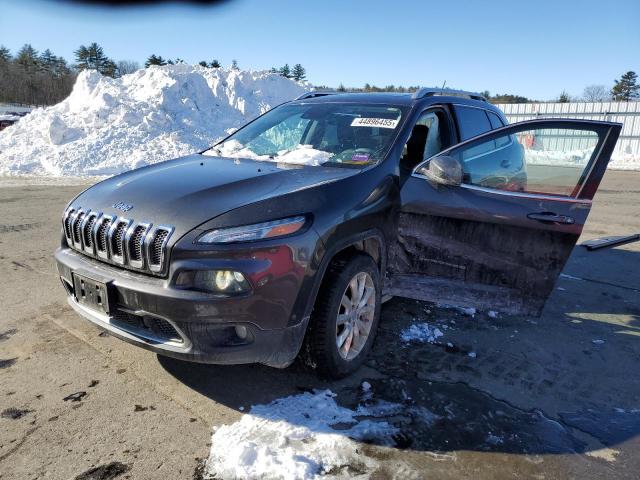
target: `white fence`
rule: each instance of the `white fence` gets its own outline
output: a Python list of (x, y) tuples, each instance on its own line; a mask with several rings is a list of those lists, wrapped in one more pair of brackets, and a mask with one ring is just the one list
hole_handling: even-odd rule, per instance
[(618, 122), (623, 124), (623, 128), (612, 157), (610, 168), (640, 170), (640, 102), (615, 102), (581, 103), (540, 103), (518, 104), (501, 104), (497, 105), (505, 114), (510, 123), (514, 123), (528, 120), (546, 118), (564, 118), (585, 119)]

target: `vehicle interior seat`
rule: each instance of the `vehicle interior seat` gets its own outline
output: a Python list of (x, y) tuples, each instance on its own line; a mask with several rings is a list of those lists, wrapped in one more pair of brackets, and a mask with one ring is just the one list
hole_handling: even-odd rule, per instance
[(406, 147), (406, 152), (403, 159), (403, 165), (409, 168), (413, 168), (420, 162), (423, 160), (425, 151), (426, 144), (429, 132), (429, 128), (423, 124), (416, 124), (413, 129), (411, 136), (407, 142)]

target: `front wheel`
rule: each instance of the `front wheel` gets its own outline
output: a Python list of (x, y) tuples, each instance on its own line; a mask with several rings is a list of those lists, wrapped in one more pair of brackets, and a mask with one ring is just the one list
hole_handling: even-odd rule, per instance
[(371, 257), (365, 254), (358, 254), (347, 260), (333, 262), (326, 275), (314, 307), (306, 337), (306, 348), (312, 364), (317, 368), (320, 374), (334, 378), (339, 378), (349, 375), (361, 366), (372, 346), (379, 321), (381, 292), (380, 287), (380, 274), (377, 266)]

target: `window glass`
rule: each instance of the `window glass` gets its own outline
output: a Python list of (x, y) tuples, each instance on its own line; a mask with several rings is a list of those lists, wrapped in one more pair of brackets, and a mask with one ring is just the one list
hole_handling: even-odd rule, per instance
[(486, 113), (483, 109), (460, 106), (454, 106), (462, 141), (464, 141), (493, 129), (492, 128)]
[(318, 103), (284, 105), (271, 111), (234, 133), (224, 141), (204, 153), (205, 155), (240, 158), (317, 166), (326, 164), (334, 166), (338, 164), (353, 165), (365, 165), (374, 163), (382, 159), (388, 150), (400, 125), (405, 108), (380, 105), (326, 102)]
[(463, 170), (463, 183), (502, 190), (526, 192), (531, 193), (570, 196), (581, 183), (599, 140), (598, 134), (593, 130), (559, 129), (533, 129), (479, 143), (461, 147), (450, 154), (461, 162)]
[(504, 124), (500, 118), (499, 117), (499, 116), (492, 112), (487, 111), (487, 114), (489, 118), (491, 125), (492, 129), (502, 128), (501, 127), (505, 125)]
[(412, 131), (412, 135), (403, 148), (402, 165), (408, 168), (413, 168), (419, 163), (437, 154), (449, 145), (447, 130), (447, 119), (446, 114), (442, 111), (430, 111), (422, 114), (417, 121)]

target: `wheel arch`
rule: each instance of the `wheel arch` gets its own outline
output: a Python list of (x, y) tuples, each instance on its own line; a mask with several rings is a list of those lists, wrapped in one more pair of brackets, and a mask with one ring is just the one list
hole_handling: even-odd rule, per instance
[(372, 257), (379, 269), (381, 278), (384, 280), (387, 262), (387, 247), (384, 236), (380, 230), (375, 228), (356, 234), (346, 237), (335, 243), (325, 251), (316, 274), (313, 286), (305, 312), (305, 317), (309, 317), (316, 301), (319, 290), (325, 278), (329, 266), (334, 259), (344, 258), (348, 258), (355, 253), (365, 253)]

